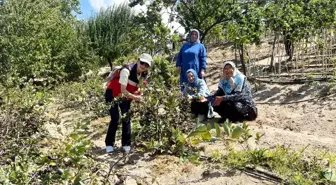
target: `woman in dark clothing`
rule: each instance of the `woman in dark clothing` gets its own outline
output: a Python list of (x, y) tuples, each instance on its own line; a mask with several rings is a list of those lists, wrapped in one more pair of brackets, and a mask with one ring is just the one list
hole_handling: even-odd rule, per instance
[(236, 67), (234, 63), (230, 61), (224, 63), (223, 74), (219, 84), (217, 92), (213, 96), (213, 102), (212, 106), (214, 107), (214, 111), (218, 113), (221, 117), (220, 122), (224, 122), (227, 118), (232, 122), (238, 122), (247, 120), (250, 121), (257, 119), (257, 109), (253, 100), (251, 91), (247, 84), (246, 78)]

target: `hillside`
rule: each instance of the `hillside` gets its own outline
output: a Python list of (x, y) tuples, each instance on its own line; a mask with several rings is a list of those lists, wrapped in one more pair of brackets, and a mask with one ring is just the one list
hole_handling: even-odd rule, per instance
[[(272, 149), (281, 146), (294, 151), (298, 151), (306, 147), (304, 154), (308, 156), (312, 155), (317, 151), (323, 151), (336, 152), (336, 140), (334, 136), (336, 131), (336, 117), (335, 113), (336, 105), (336, 95), (334, 90), (329, 88), (329, 83), (301, 84), (284, 85), (261, 83), (250, 83), (251, 87), (253, 91), (254, 99), (257, 103), (259, 111), (259, 116), (256, 121), (248, 122), (249, 128), (252, 135), (259, 133), (264, 136), (256, 144), (253, 139), (248, 140), (246, 147), (252, 149), (263, 148)], [(200, 165), (196, 165), (190, 162), (183, 162), (177, 157), (166, 155), (153, 156), (148, 153), (144, 153), (134, 148), (130, 154), (125, 156), (121, 149), (117, 148), (117, 152), (110, 155), (105, 154), (105, 134), (109, 121), (110, 117), (104, 117), (91, 122), (89, 139), (94, 143), (93, 153), (97, 155), (97, 162), (104, 166), (106, 173), (112, 165), (114, 174), (110, 179), (110, 184), (162, 184), (166, 185), (173, 184), (202, 184), (206, 185), (215, 184), (278, 184), (278, 182), (268, 176), (236, 170), (228, 169), (218, 169), (215, 164), (204, 162)], [(214, 48), (209, 54), (208, 66), (212, 70), (207, 71), (215, 76), (220, 69), (224, 60), (232, 60), (232, 55), (228, 55), (231, 51), (228, 49)], [(226, 143), (220, 140), (213, 142), (206, 142), (201, 144), (202, 155), (207, 156), (211, 156), (218, 152), (224, 152), (227, 147)], [(218, 76), (212, 78), (208, 78), (207, 81), (212, 91), (216, 89), (218, 80)], [(74, 112), (68, 114), (66, 113), (64, 119), (76, 119)], [(208, 121), (210, 124), (216, 122), (217, 118)], [(228, 56), (223, 58), (220, 54)]]

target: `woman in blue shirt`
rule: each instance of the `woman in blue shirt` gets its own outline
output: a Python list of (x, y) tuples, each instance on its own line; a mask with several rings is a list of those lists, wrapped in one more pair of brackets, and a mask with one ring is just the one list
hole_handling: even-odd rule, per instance
[(233, 62), (229, 61), (224, 63), (224, 65), (222, 77), (219, 83), (217, 92), (214, 95), (213, 103), (214, 111), (218, 113), (222, 118), (220, 122), (224, 122), (228, 118), (231, 122), (235, 122), (249, 120), (255, 120), (257, 117), (257, 109), (252, 97), (251, 89), (248, 87), (246, 77), (238, 70)]
[(189, 38), (188, 42), (183, 45), (178, 55), (176, 65), (177, 73), (180, 73), (180, 80), (181, 90), (183, 90), (183, 88), (188, 81), (186, 75), (185, 75), (188, 70), (191, 69), (195, 70), (198, 78), (203, 78), (205, 77), (206, 65), (206, 59), (207, 57), (206, 50), (203, 44), (201, 44), (199, 39), (200, 35), (198, 30), (194, 29), (192, 29), (189, 33)]

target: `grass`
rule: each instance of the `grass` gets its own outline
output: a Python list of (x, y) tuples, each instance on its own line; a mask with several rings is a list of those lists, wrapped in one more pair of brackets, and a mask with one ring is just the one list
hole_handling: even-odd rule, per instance
[(274, 174), (281, 179), (283, 184), (295, 184), (299, 185), (322, 184), (336, 184), (335, 170), (336, 164), (335, 162), (336, 158), (336, 154), (331, 154), (328, 152), (316, 152), (308, 157), (305, 153), (305, 148), (299, 151), (294, 150), (280, 146), (279, 146), (274, 149), (265, 149), (245, 150), (241, 151), (233, 150), (226, 154), (216, 151), (212, 155), (210, 159), (211, 163), (220, 163), (223, 168), (236, 169), (243, 170), (248, 169), (252, 169), (256, 170), (261, 168), (272, 174)]

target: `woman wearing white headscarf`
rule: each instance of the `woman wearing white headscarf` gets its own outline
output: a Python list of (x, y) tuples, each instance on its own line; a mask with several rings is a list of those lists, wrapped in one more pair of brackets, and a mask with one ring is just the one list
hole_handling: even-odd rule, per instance
[(219, 83), (217, 92), (214, 95), (212, 102), (212, 106), (214, 107), (214, 111), (218, 113), (221, 117), (221, 123), (227, 119), (228, 119), (232, 122), (235, 122), (247, 120), (255, 120), (257, 117), (257, 109), (253, 100), (251, 91), (247, 84), (246, 77), (238, 70), (233, 62), (229, 61), (224, 63), (223, 73), (221, 79)]

